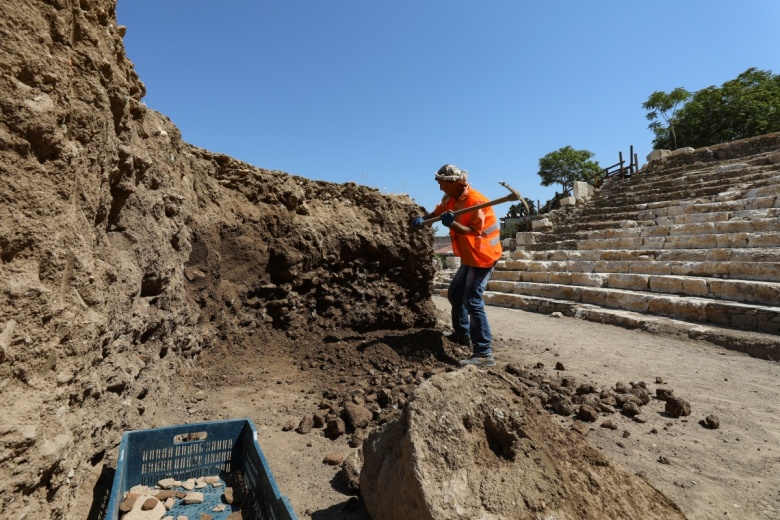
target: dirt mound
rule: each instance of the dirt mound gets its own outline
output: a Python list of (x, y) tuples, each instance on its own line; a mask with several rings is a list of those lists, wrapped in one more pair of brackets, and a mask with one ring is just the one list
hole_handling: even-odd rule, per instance
[(434, 376), (417, 389), (401, 417), (371, 434), (364, 444), (364, 464), (360, 477), (360, 487), (369, 512), (374, 519), (531, 518), (579, 519), (584, 518), (642, 519), (647, 518), (684, 518), (678, 507), (643, 480), (618, 469), (574, 432), (563, 430), (539, 405), (520, 381), (496, 370), (480, 371), (474, 367)]

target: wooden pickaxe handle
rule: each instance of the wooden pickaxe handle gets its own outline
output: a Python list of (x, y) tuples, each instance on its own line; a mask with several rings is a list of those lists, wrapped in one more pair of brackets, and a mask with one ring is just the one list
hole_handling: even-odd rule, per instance
[[(455, 216), (479, 210), (483, 208), (492, 206), (506, 202), (520, 200), (524, 206), (527, 214), (530, 214), (530, 210), (525, 200), (518, 191), (514, 189), (504, 182), (498, 182), (509, 190), (510, 190), (511, 194), (505, 196), (491, 201), (452, 212)], [(441, 215), (423, 221), (422, 225), (433, 223), (441, 220)]]

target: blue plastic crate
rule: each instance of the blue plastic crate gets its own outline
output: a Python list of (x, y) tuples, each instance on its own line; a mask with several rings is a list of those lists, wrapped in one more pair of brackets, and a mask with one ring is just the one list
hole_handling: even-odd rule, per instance
[[(244, 480), (244, 515), (248, 502), (256, 520), (292, 520), (297, 518), (287, 498), (281, 495), (269, 466), (258, 444), (256, 428), (250, 419), (231, 420), (199, 423), (125, 432), (121, 440), (116, 472), (110, 496), (106, 520), (119, 520), (118, 507), (126, 492), (134, 486), (141, 484), (153, 487), (162, 479), (171, 478), (182, 481), (207, 476), (219, 476), (225, 479), (240, 472)], [(216, 520), (222, 520), (239, 507), (227, 505), (225, 512), (212, 512), (213, 507), (221, 503), (225, 487), (215, 488), (211, 487), (195, 490), (204, 493), (204, 503), (199, 505), (178, 506), (167, 513), (175, 517), (179, 514), (186, 515), (190, 518), (199, 518), (201, 512), (208, 513)]]

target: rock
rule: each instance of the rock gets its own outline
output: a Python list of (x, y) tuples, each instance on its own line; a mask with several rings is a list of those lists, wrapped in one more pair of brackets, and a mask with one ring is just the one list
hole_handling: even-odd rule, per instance
[(718, 429), (720, 425), (720, 422), (718, 416), (714, 415), (709, 415), (705, 417), (704, 421), (703, 421), (705, 426), (712, 429)]
[(329, 420), (327, 424), (327, 433), (330, 438), (334, 439), (339, 437), (345, 433), (346, 429), (345, 423), (341, 418), (336, 417)]
[(613, 430), (615, 430), (619, 427), (610, 419), (606, 419), (599, 425), (603, 428), (607, 428)]
[(630, 394), (636, 396), (639, 400), (642, 405), (647, 405), (651, 401), (651, 397), (645, 388), (639, 385), (632, 387), (629, 391)]
[(157, 506), (160, 501), (155, 498), (147, 498), (143, 503), (141, 506), (141, 510), (144, 511), (148, 511), (153, 509)]
[(633, 417), (641, 412), (639, 405), (634, 402), (627, 402), (623, 405), (622, 410), (625, 414)]
[(664, 388), (657, 388), (656, 391), (656, 397), (661, 400), (663, 401), (667, 401), (670, 397), (673, 397), (673, 390)]
[(341, 464), (344, 460), (344, 456), (340, 453), (336, 452), (333, 452), (326, 454), (323, 460), (323, 463), (329, 465), (333, 465), (333, 466)]
[(281, 430), (284, 432), (288, 432), (294, 430), (296, 427), (295, 421), (293, 419), (289, 419), (283, 423)]
[(315, 424), (314, 416), (308, 415), (302, 418), (295, 431), (301, 434), (307, 434), (311, 431)]
[(565, 367), (563, 363), (559, 362), (557, 362), (555, 366), (555, 369), (560, 371), (564, 371), (565, 369)]
[(158, 481), (158, 485), (161, 489), (165, 490), (169, 490), (174, 485), (175, 481), (175, 479), (171, 478), (168, 478)]
[(370, 423), (373, 418), (373, 413), (365, 407), (361, 405), (349, 402), (345, 404), (344, 409), (346, 424), (353, 429), (364, 428)]
[(677, 418), (682, 416), (686, 416), (690, 415), (691, 411), (691, 407), (689, 403), (685, 400), (681, 398), (677, 397), (671, 397), (666, 400), (665, 411), (670, 416)]
[(120, 512), (126, 513), (132, 510), (133, 506), (140, 495), (136, 493), (127, 493), (123, 501), (118, 506)]
[(339, 473), (339, 477), (344, 487), (345, 491), (350, 494), (355, 494), (359, 493), (359, 485), (360, 473), (363, 465), (362, 450), (356, 450), (344, 459), (341, 465), (341, 469)]
[(600, 413), (592, 407), (586, 404), (582, 404), (579, 409), (577, 415), (582, 421), (595, 422), (598, 418)]
[(193, 504), (199, 504), (204, 502), (204, 496), (203, 492), (198, 492), (192, 491), (187, 493), (187, 495), (181, 500), (182, 504), (188, 505)]

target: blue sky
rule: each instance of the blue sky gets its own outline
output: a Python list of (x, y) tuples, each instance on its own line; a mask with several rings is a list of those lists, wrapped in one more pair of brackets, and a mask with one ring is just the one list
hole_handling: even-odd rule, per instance
[[(617, 162), (619, 151), (627, 158), (632, 144), (642, 164), (652, 148), (652, 134), (641, 105), (653, 91), (683, 87), (691, 91), (727, 82), (751, 67), (780, 74), (780, 0), (671, 0), (641, 1), (401, 0), (385, 1), (357, 0), (118, 0), (117, 21), (126, 27), (125, 50), (147, 88), (146, 105), (170, 117), (188, 143), (262, 167), (318, 180), (360, 183), (388, 193), (405, 193), (430, 211), (442, 197), (432, 174), (447, 162), (469, 170), (472, 184), (491, 199), (508, 193), (497, 183), (504, 180), (534, 202), (550, 199), (558, 186), (542, 187), (537, 173), (539, 158), (564, 146), (589, 150), (603, 168)], [(497, 215), (504, 216), (509, 204), (497, 208)]]

